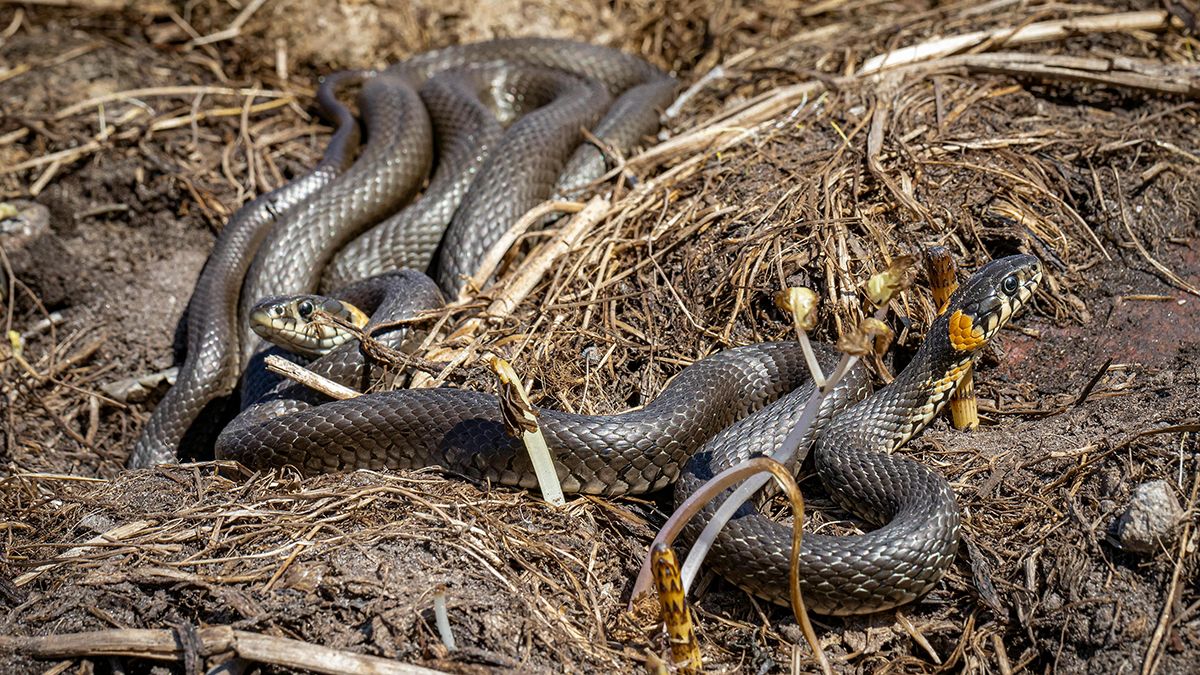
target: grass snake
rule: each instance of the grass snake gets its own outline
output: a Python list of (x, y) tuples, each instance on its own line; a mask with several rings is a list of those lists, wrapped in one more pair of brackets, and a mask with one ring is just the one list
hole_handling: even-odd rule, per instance
[[(446, 293), (456, 293), (483, 255), (520, 215), (545, 199), (589, 183), (608, 169), (602, 149), (584, 141), (584, 128), (609, 149), (624, 153), (658, 128), (658, 112), (670, 102), (676, 80), (638, 58), (604, 47), (555, 39), (517, 38), (448, 47), (415, 56), (382, 71), (352, 71), (325, 78), (317, 96), (322, 109), (338, 126), (320, 164), (307, 175), (242, 207), (223, 229), (197, 283), (186, 314), (186, 352), (175, 384), (152, 413), (127, 462), (133, 468), (174, 460), (181, 451), (192, 455), (211, 445), (213, 423), (261, 341), (246, 328), (249, 309), (265, 296), (318, 291), (324, 274), (330, 287), (403, 266), (422, 268), (436, 255), (439, 282)], [(359, 106), (367, 138), (359, 153), (359, 128), (346, 106), (337, 100), (338, 86), (360, 82)], [(419, 200), (409, 203), (425, 182), (437, 153), (437, 167)]]
[[(640, 60), (605, 48), (554, 40), (516, 39), (453, 47), (416, 56), (386, 70), (340, 73), (323, 81), (317, 99), (338, 126), (320, 164), (305, 176), (242, 207), (224, 228), (198, 282), (187, 312), (187, 353), (177, 382), (153, 414), (129, 459), (132, 467), (170, 461), (213, 404), (229, 394), (256, 346), (245, 321), (260, 298), (340, 288), (342, 297), (367, 309), (373, 326), (439, 302), (444, 294), (455, 294), (493, 242), (525, 211), (556, 193), (568, 193), (606, 170), (603, 150), (581, 139), (585, 126), (608, 148), (622, 153), (658, 126), (658, 113), (674, 94), (674, 80)], [(958, 548), (959, 515), (952, 491), (940, 475), (891, 452), (924, 427), (944, 404), (973, 355), (1029, 299), (1042, 274), (1035, 258), (1014, 255), (985, 265), (959, 289), (908, 367), (888, 386), (871, 396), (867, 374), (857, 368), (826, 398), (814, 432), (816, 472), (841, 505), (882, 527), (860, 536), (808, 535), (801, 554), (803, 591), (811, 610), (835, 614), (876, 611), (918, 598), (943, 576)], [(646, 407), (611, 416), (585, 416), (543, 409), (540, 420), (566, 491), (608, 495), (643, 493), (675, 484), (679, 500), (709, 477), (747, 457), (772, 452), (795, 423), (813, 387), (799, 345), (784, 341), (728, 349), (689, 365)], [(449, 388), (372, 393), (347, 401), (330, 401), (288, 382), (254, 384), (249, 406), (217, 438), (217, 454), (259, 469), (291, 464), (307, 472), (439, 466), (472, 478), (533, 488), (537, 484), (522, 445), (506, 433), (497, 399), (492, 394)], [(717, 570), (745, 589), (777, 602), (787, 602), (787, 566), (790, 531), (747, 504), (714, 544)], [(319, 373), (361, 389), (370, 382), (370, 367), (351, 340), (311, 363)], [(346, 82), (359, 82), (366, 141), (336, 93)], [(256, 309), (258, 323), (269, 323), (289, 312), (307, 316), (323, 296), (271, 300), (288, 306), (273, 317)], [(405, 337), (402, 330), (378, 335), (398, 347)], [(437, 281), (410, 269), (431, 267)]]

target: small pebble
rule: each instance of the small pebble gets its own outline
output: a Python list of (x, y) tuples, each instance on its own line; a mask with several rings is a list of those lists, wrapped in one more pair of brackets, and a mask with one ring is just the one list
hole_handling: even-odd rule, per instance
[(1165, 481), (1158, 480), (1145, 483), (1136, 488), (1129, 507), (1116, 523), (1116, 534), (1121, 548), (1129, 551), (1143, 553), (1152, 553), (1170, 545), (1177, 526), (1182, 520), (1182, 510), (1170, 487)]
[(48, 208), (41, 204), (25, 200), (15, 200), (10, 202), (0, 201), (0, 235), (12, 238), (6, 244), (12, 247), (22, 244), (39, 236), (49, 234), (50, 230), (49, 226), (50, 216)]

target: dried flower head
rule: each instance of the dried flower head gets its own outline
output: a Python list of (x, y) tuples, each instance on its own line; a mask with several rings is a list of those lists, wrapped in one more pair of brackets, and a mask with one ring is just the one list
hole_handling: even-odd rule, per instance
[(916, 257), (908, 255), (895, 257), (887, 269), (871, 277), (866, 284), (868, 298), (875, 307), (882, 307), (886, 305), (897, 295), (911, 285), (915, 277), (914, 273)]
[(894, 336), (892, 329), (880, 320), (873, 318), (866, 318), (853, 332), (843, 335), (839, 340), (837, 346), (839, 350), (852, 355), (862, 357), (871, 353), (884, 354)]
[(808, 288), (802, 287), (788, 287), (775, 294), (775, 303), (779, 308), (792, 314), (797, 325), (805, 331), (811, 331), (816, 327), (817, 317), (818, 298), (815, 292)]

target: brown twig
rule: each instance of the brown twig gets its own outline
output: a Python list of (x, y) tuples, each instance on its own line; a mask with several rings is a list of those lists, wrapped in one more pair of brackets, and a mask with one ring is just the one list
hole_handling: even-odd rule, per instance
[(362, 396), (360, 392), (330, 380), (299, 365), (272, 353), (263, 360), (268, 371), (280, 375), (312, 389), (320, 392), (336, 400), (345, 400)]
[(1142, 243), (1139, 238), (1133, 231), (1128, 215), (1122, 191), (1120, 177), (1114, 166), (1112, 169), (1118, 194), (1117, 198), (1120, 215), (1125, 230), (1131, 241), (1143, 257), (1169, 281), (1181, 289), (1200, 298), (1200, 288), (1187, 282), (1152, 256)]
[(121, 656), (169, 661), (176, 661), (197, 656), (208, 657), (229, 653), (250, 661), (329, 674), (434, 675), (441, 671), (396, 662), (392, 660), (340, 650), (298, 640), (233, 629), (228, 626), (207, 626), (194, 629), (195, 641), (187, 646), (195, 649), (198, 654), (190, 655), (175, 631), (165, 630), (126, 629), (29, 637), (0, 636), (0, 647), (46, 659), (109, 656)]

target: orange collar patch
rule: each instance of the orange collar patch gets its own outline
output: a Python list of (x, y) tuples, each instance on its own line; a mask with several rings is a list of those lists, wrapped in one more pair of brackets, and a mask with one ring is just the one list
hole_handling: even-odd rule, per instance
[(958, 351), (973, 351), (983, 346), (986, 341), (983, 337), (983, 331), (979, 328), (974, 326), (970, 317), (958, 310), (949, 318), (949, 336), (952, 347)]

